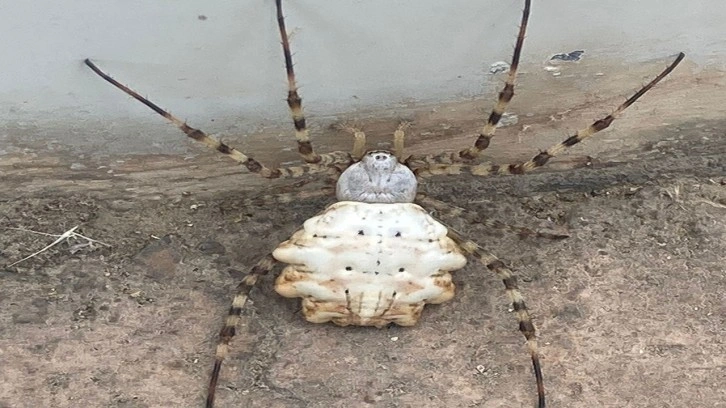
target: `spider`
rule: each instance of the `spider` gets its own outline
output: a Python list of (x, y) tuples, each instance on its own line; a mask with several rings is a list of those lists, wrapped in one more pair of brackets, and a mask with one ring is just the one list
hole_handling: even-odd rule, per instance
[(147, 106), (182, 130), (188, 137), (205, 144), (244, 165), (248, 171), (269, 179), (300, 177), (317, 173), (336, 181), (336, 187), (299, 195), (334, 194), (338, 201), (304, 223), (304, 227), (257, 262), (240, 283), (219, 337), (205, 405), (213, 408), (220, 371), (250, 291), (279, 262), (288, 264), (276, 280), (275, 289), (281, 296), (302, 298), (302, 313), (309, 322), (382, 327), (392, 324), (407, 326), (416, 324), (425, 305), (445, 302), (453, 298), (455, 289), (450, 272), (464, 267), (467, 256), (475, 259), (503, 281), (529, 352), (535, 377), (538, 408), (545, 408), (545, 391), (534, 325), (519, 289), (515, 275), (503, 262), (477, 244), (433, 218), (426, 209), (480, 223), (493, 230), (503, 230), (526, 236), (564, 237), (506, 224), (480, 216), (417, 191), (418, 180), (438, 175), (460, 175), (487, 176), (499, 174), (524, 174), (543, 166), (553, 157), (610, 126), (616, 117), (665, 77), (683, 60), (681, 52), (670, 65), (608, 115), (526, 161), (503, 166), (481, 163), (478, 159), (493, 138), (498, 123), (514, 94), (514, 85), (530, 12), (531, 0), (525, 0), (515, 47), (505, 84), (494, 107), (473, 146), (457, 152), (406, 156), (404, 152), (405, 122), (393, 133), (393, 151), (379, 150), (366, 151), (366, 134), (358, 128), (348, 128), (355, 138), (351, 152), (337, 151), (323, 154), (315, 151), (310, 139), (296, 81), (281, 0), (275, 0), (277, 18), (288, 82), (287, 102), (292, 116), (299, 155), (305, 163), (296, 167), (269, 168), (250, 156), (190, 126), (146, 98), (115, 80), (86, 58), (85, 64), (105, 80)]

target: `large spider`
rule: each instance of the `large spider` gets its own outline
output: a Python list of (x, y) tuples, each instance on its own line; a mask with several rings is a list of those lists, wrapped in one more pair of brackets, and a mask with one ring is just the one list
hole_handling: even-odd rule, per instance
[[(228, 156), (242, 164), (251, 172), (266, 178), (292, 178), (318, 173), (337, 181), (334, 192), (338, 201), (307, 221), (302, 229), (259, 261), (239, 285), (224, 325), (220, 333), (206, 401), (206, 407), (212, 407), (222, 364), (251, 289), (278, 262), (289, 264), (276, 280), (275, 290), (285, 297), (302, 297), (302, 311), (307, 320), (315, 323), (332, 322), (341, 326), (351, 325), (383, 327), (391, 323), (408, 326), (416, 324), (426, 303), (443, 303), (455, 295), (450, 272), (465, 266), (467, 255), (476, 259), (503, 281), (527, 344), (533, 366), (537, 389), (538, 407), (545, 407), (545, 394), (534, 325), (518, 288), (516, 277), (504, 263), (472, 241), (434, 219), (423, 207), (436, 210), (438, 214), (465, 218), (491, 228), (520, 234), (559, 238), (559, 236), (508, 225), (472, 213), (417, 192), (417, 179), (440, 175), (454, 175), (466, 173), (476, 176), (500, 174), (524, 174), (544, 165), (554, 156), (609, 126), (615, 118), (673, 70), (684, 57), (683, 52), (664, 70), (611, 113), (561, 142), (537, 154), (530, 160), (503, 166), (477, 163), (480, 153), (488, 147), (501, 117), (513, 96), (514, 84), (530, 11), (531, 0), (526, 0), (508, 75), (497, 102), (473, 146), (460, 151), (425, 155), (404, 156), (404, 122), (393, 134), (393, 151), (366, 151), (366, 136), (361, 130), (349, 128), (355, 137), (351, 152), (338, 151), (322, 154), (315, 151), (310, 140), (295, 77), (291, 53), (280, 0), (276, 0), (277, 17), (287, 73), (288, 91), (287, 101), (292, 115), (299, 154), (306, 164), (295, 167), (269, 168), (248, 155), (188, 125), (157, 105), (112, 78), (86, 58), (85, 64), (107, 81), (169, 120), (188, 136)], [(322, 189), (315, 194), (332, 194), (334, 189)]]

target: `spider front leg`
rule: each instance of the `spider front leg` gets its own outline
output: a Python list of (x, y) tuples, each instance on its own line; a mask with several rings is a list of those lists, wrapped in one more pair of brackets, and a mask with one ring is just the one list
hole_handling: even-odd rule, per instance
[(505, 85), (499, 95), (497, 103), (490, 114), (486, 123), (475, 142), (474, 146), (459, 152), (459, 157), (466, 160), (475, 160), (483, 150), (487, 148), (496, 131), (497, 125), (514, 95), (514, 86), (521, 53), (525, 37), (530, 12), (531, 0), (526, 0), (521, 19), (518, 35)]
[(536, 382), (538, 401), (537, 408), (545, 408), (545, 392), (536, 335), (536, 330), (529, 313), (522, 295), (518, 288), (517, 279), (513, 272), (500, 260), (493, 255), (487, 253), (476, 243), (463, 237), (462, 235), (450, 228), (447, 235), (466, 253), (477, 259), (488, 269), (496, 274), (503, 282), (507, 293), (512, 303), (513, 310), (516, 312), (520, 332), (524, 335), (530, 355), (534, 372)]
[(479, 157), (480, 153), (487, 148), (495, 134), (497, 126), (507, 107), (514, 95), (514, 86), (530, 13), (531, 0), (526, 0), (523, 10), (516, 42), (504, 88), (499, 93), (497, 102), (490, 114), (485, 125), (480, 131), (478, 136), (473, 146), (456, 153), (443, 153), (435, 155), (418, 156), (411, 156), (405, 161), (415, 166), (417, 163), (438, 164), (444, 164), (475, 160)]
[(671, 64), (666, 67), (663, 71), (624, 102), (610, 114), (594, 122), (586, 128), (580, 130), (565, 140), (541, 152), (528, 161), (506, 165), (476, 164), (439, 164), (428, 162), (415, 163), (411, 166), (418, 177), (429, 177), (435, 175), (442, 175), (469, 174), (477, 176), (486, 176), (494, 174), (524, 174), (544, 165), (552, 158), (584, 140), (609, 127), (614, 120), (641, 97), (674, 70), (677, 65), (683, 60), (685, 54), (681, 52)]
[(295, 77), (291, 52), (283, 14), (281, 0), (276, 0), (277, 18), (285, 62), (288, 84), (288, 91), (287, 102), (293, 119), (298, 147), (298, 152), (305, 162), (310, 163), (316, 163), (320, 161), (320, 156), (315, 153), (309, 138), (309, 132), (306, 126), (306, 120), (302, 108), (302, 100), (299, 95)]
[(340, 161), (336, 162), (337, 156), (330, 154), (319, 154), (315, 152), (310, 140), (302, 105), (302, 99), (299, 94), (295, 76), (291, 51), (282, 8), (282, 0), (276, 0), (277, 19), (285, 63), (288, 85), (288, 91), (287, 102), (292, 116), (298, 148), (298, 152), (302, 158), (307, 163), (311, 163), (328, 162), (332, 160), (336, 164), (350, 164), (344, 161)]
[(220, 332), (216, 349), (214, 365), (211, 373), (206, 402), (206, 408), (213, 408), (216, 390), (222, 364), (228, 353), (229, 343), (235, 335), (237, 326), (239, 322), (242, 309), (245, 305), (252, 289), (262, 276), (267, 275), (277, 262), (270, 253), (257, 263), (237, 287), (237, 292), (234, 298), (223, 327)]
[(179, 119), (130, 88), (120, 83), (96, 66), (90, 59), (85, 59), (85, 64), (105, 80), (165, 118), (181, 130), (189, 137), (200, 142), (242, 164), (252, 173), (258, 174), (263, 177), (272, 179), (277, 178), (294, 178), (309, 174), (328, 172), (332, 174), (337, 172), (333, 165), (351, 162), (350, 154), (343, 152), (333, 152), (324, 156), (318, 162), (301, 166), (270, 169), (255, 159), (196, 128), (191, 127), (185, 122)]

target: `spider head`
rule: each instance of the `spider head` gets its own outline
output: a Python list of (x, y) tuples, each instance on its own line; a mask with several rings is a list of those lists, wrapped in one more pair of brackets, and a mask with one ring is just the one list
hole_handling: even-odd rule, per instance
[(399, 162), (391, 152), (378, 150), (368, 152), (357, 162), (350, 166), (342, 173), (337, 182), (336, 191), (337, 199), (341, 201), (351, 201), (371, 203), (406, 203), (413, 202), (416, 195), (417, 185), (416, 177), (410, 169)]

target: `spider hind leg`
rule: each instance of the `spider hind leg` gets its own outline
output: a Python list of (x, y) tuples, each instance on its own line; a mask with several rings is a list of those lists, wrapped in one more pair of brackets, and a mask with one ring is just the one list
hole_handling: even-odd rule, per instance
[(262, 276), (267, 275), (277, 262), (270, 253), (255, 265), (250, 272), (237, 287), (237, 292), (234, 298), (223, 327), (220, 332), (215, 354), (215, 358), (207, 393), (206, 408), (213, 408), (218, 381), (223, 361), (228, 356), (229, 343), (235, 335), (240, 316), (249, 296), (250, 292)]
[(464, 252), (480, 261), (487, 269), (495, 273), (503, 282), (519, 324), (519, 330), (524, 335), (530, 355), (536, 383), (538, 404), (537, 408), (546, 408), (544, 384), (536, 335), (536, 330), (522, 295), (518, 287), (516, 276), (503, 262), (493, 255), (486, 253), (479, 245), (472, 241), (465, 238), (456, 231), (449, 229), (448, 235)]

